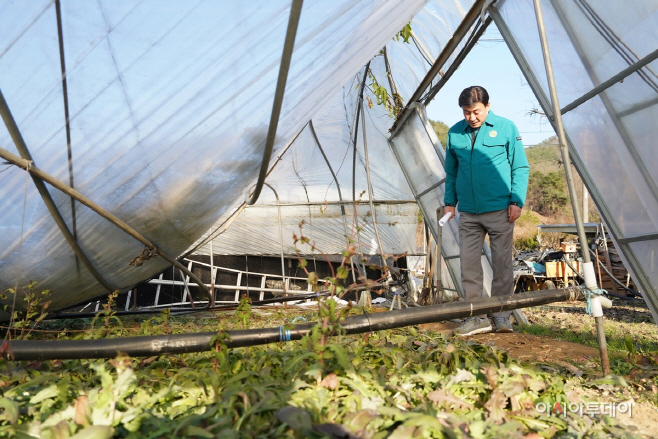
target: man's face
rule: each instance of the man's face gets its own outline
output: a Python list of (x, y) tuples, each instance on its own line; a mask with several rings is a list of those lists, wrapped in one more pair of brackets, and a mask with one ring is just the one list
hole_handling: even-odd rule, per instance
[(471, 128), (479, 128), (483, 124), (487, 117), (490, 107), (490, 103), (485, 106), (483, 103), (479, 102), (472, 106), (466, 106), (462, 107), (464, 117), (467, 122)]

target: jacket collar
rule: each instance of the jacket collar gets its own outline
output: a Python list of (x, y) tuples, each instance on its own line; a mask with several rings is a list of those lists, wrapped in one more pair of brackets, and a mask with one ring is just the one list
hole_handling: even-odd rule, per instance
[[(489, 110), (487, 117), (484, 122), (481, 128), (486, 125), (490, 126), (488, 127), (493, 127), (497, 121), (498, 117), (498, 116), (493, 113), (493, 111)], [(464, 126), (463, 131), (467, 133), (470, 127), (466, 121), (465, 119), (462, 121)]]

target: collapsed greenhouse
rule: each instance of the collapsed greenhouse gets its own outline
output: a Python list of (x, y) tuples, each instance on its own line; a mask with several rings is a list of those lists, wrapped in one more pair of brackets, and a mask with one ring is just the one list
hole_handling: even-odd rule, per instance
[[(310, 254), (340, 255), (352, 241), (358, 241), (360, 258), (378, 255), (422, 255), (416, 239), (419, 215), (437, 239), (437, 210), (443, 205), (443, 149), (427, 121), (424, 105), (441, 97), (441, 89), (491, 21), (496, 24), (546, 115), (557, 128), (533, 4), (524, 0), (474, 1), (403, 2), (263, 2), (229, 5), (206, 1), (183, 5), (176, 2), (141, 3), (5, 2), (0, 7), (5, 31), (0, 38), (0, 53), (3, 126), (0, 131), (4, 167), (1, 171), (0, 291), (33, 281), (53, 292), (51, 308), (62, 309), (115, 290), (126, 292), (175, 263), (187, 276), (195, 297), (208, 303), (208, 285), (193, 274), (183, 257), (237, 255), (294, 256), (299, 223), (315, 248), (304, 250)], [(655, 71), (658, 6), (648, 1), (587, 3), (554, 0), (542, 2), (557, 91), (572, 161), (595, 202), (623, 260), (654, 316), (658, 321), (658, 270), (655, 259), (658, 240), (658, 193), (651, 137), (656, 126), (658, 81)], [(453, 220), (442, 230), (445, 286), (460, 292), (457, 226)], [(481, 259), (486, 272), (490, 272), (486, 247)]]
[[(0, 6), (0, 253), (0, 436), (81, 438), (262, 437), (400, 438), (405, 437), (533, 438), (546, 437), (654, 437), (658, 416), (658, 310), (658, 192), (652, 135), (658, 126), (658, 3), (648, 0), (409, 0), (161, 1), (6, 0)], [(444, 212), (445, 151), (426, 112), (429, 104), (455, 107), (444, 88), (486, 31), (495, 25), (558, 138), (575, 224), (544, 226), (576, 232), (579, 243), (562, 243), (563, 255), (544, 249), (522, 265), (523, 285), (536, 283), (537, 270), (561, 270), (559, 287), (502, 296), (492, 294), (491, 252), (485, 243), (480, 258), (485, 280), (482, 300), (463, 301), (458, 220), (438, 225)], [(589, 253), (586, 234), (614, 247), (624, 274), (619, 293), (630, 291), (644, 300), (608, 293)], [(509, 310), (514, 312), (514, 332), (451, 336), (461, 318)], [(595, 203), (603, 223), (584, 224), (570, 173), (573, 165)], [(413, 261), (425, 263), (421, 290), (415, 287)], [(603, 328), (604, 293), (616, 299)], [(378, 309), (368, 304), (370, 293), (390, 300)], [(361, 303), (342, 305), (335, 291)], [(585, 284), (570, 284), (568, 269)], [(609, 284), (618, 279), (610, 261)]]

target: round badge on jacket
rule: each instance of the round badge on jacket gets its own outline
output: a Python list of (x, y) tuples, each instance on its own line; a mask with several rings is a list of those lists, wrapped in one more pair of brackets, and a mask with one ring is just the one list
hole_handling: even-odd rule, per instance
[(497, 131), (493, 130), (489, 132), (489, 136), (492, 137), (492, 138), (497, 136)]

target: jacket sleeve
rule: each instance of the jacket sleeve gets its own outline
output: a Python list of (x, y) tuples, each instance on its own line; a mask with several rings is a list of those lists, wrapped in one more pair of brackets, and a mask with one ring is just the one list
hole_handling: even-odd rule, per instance
[(525, 203), (528, 184), (529, 170), (529, 166), (522, 142), (517, 128), (514, 124), (512, 132), (512, 137), (509, 144), (508, 157), (511, 168), (512, 188), (510, 201), (517, 203), (519, 207), (523, 207)]
[(446, 150), (445, 169), (446, 175), (444, 201), (444, 205), (456, 206), (458, 201), (456, 190), (456, 182), (458, 167), (458, 160), (451, 146), (450, 133), (448, 133)]

